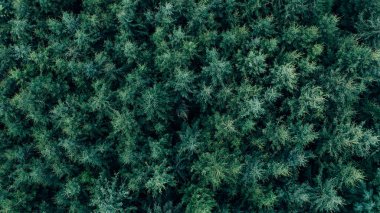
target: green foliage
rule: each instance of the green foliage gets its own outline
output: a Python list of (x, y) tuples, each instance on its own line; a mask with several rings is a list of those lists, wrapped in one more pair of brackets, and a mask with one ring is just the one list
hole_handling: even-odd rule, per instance
[(95, 184), (92, 188), (92, 194), (91, 205), (96, 207), (96, 212), (120, 212), (126, 210), (131, 210), (134, 208), (130, 207), (126, 208), (123, 204), (123, 200), (131, 198), (129, 196), (130, 192), (126, 190), (125, 184), (121, 182), (124, 180), (120, 180), (119, 176), (114, 176), (109, 180), (103, 177), (98, 177), (100, 178), (96, 180)]
[(187, 190), (187, 191), (183, 199), (184, 202), (188, 203), (185, 213), (194, 213), (196, 212), (205, 213), (213, 212), (212, 211), (216, 206), (217, 204), (215, 200), (213, 199), (212, 194), (208, 189), (200, 188), (196, 188), (196, 186), (190, 186)]
[(240, 171), (241, 167), (235, 157), (231, 156), (224, 150), (220, 150), (215, 153), (207, 153), (202, 154), (197, 162), (195, 162), (191, 169), (195, 175), (199, 175), (201, 182), (207, 185), (209, 184), (215, 189), (219, 188), (223, 182), (232, 183), (237, 181), (237, 177)]
[(380, 212), (380, 0), (201, 0), (36, 0), (0, 0), (0, 212), (230, 212)]

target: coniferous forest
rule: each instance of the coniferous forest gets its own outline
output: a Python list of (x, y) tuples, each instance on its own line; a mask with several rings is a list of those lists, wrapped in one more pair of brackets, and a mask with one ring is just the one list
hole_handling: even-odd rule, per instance
[(252, 212), (380, 212), (380, 0), (0, 0), (0, 212), (8, 213), (19, 212), (98, 212), (102, 213), (131, 212), (165, 213)]

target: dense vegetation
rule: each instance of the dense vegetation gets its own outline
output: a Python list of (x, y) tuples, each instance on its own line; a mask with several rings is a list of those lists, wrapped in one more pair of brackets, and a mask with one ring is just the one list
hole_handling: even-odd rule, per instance
[(190, 212), (380, 212), (380, 0), (0, 0), (0, 212)]

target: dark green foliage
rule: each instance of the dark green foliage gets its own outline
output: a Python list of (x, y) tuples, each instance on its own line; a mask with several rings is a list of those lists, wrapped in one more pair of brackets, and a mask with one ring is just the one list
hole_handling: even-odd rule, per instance
[(380, 0), (130, 0), (0, 0), (0, 212), (189, 212), (380, 212)]

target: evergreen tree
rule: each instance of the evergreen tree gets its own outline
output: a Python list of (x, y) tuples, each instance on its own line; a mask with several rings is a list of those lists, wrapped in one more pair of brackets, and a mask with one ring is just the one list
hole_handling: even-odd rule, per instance
[(380, 212), (380, 1), (375, 0), (145, 0), (0, 0), (0, 212), (206, 212)]

